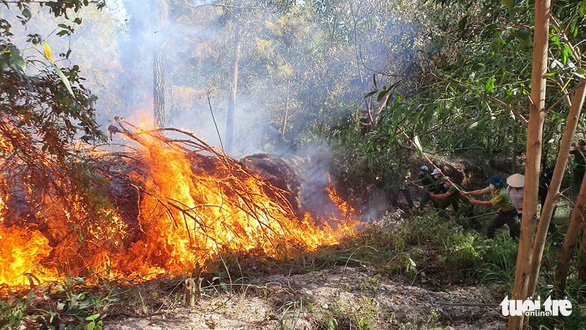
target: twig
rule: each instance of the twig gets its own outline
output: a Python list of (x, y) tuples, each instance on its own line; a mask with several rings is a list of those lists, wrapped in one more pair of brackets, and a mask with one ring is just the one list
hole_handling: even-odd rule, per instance
[(487, 307), (496, 307), (501, 305), (499, 304), (492, 304), (480, 303), (476, 304), (472, 303), (450, 303), (436, 302), (434, 303), (439, 305), (456, 306), (467, 306), (476, 307), (480, 306)]
[(210, 94), (209, 89), (206, 93), (208, 103), (210, 111), (213, 121), (219, 140), (222, 150), (225, 150), (222, 142), (221, 135), (219, 131), (212, 107), (210, 98)]
[(468, 217), (468, 219), (472, 219), (486, 216), (492, 215), (498, 213), (498, 211), (494, 211), (492, 212), (491, 212), (483, 214), (470, 217)]

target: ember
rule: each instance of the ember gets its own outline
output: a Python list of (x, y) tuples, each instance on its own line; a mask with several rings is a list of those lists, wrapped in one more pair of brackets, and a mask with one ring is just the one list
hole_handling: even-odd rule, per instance
[[(101, 206), (98, 212), (100, 219), (87, 219), (88, 196), (80, 196), (65, 188), (68, 207), (56, 206), (53, 198), (30, 187), (25, 188), (27, 197), (17, 197), (15, 191), (22, 193), (23, 189), (4, 188), (0, 201), (0, 283), (12, 288), (75, 276), (86, 277), (90, 282), (100, 278), (121, 278), (143, 281), (165, 274), (178, 275), (204, 266), (223, 249), (280, 256), (293, 246), (310, 252), (320, 246), (335, 244), (342, 235), (353, 233), (358, 221), (351, 218), (357, 216), (349, 204), (339, 197), (331, 183), (324, 194), (328, 197), (328, 213), (321, 215), (321, 219), (307, 211), (303, 213), (296, 201), (299, 187), (283, 182), (275, 184), (259, 170), (248, 167), (253, 162), (261, 162), (263, 157), (252, 157), (240, 162), (233, 160), (188, 132), (173, 129), (141, 130), (119, 119), (118, 126), (110, 126), (109, 132), (123, 135), (128, 142), (125, 151), (91, 150), (85, 160), (99, 173), (105, 186), (107, 199), (95, 201)], [(165, 135), (180, 135), (176, 140)], [(66, 183), (62, 182), (56, 186), (67, 187)], [(21, 208), (17, 213), (10, 208)]]

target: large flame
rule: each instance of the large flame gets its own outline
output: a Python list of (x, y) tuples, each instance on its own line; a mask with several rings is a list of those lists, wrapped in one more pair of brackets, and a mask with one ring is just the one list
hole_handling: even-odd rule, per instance
[[(0, 199), (0, 283), (12, 287), (61, 279), (68, 276), (80, 276), (88, 278), (125, 278), (139, 281), (151, 279), (164, 274), (176, 275), (192, 271), (226, 250), (260, 253), (275, 257), (282, 256), (291, 247), (311, 251), (320, 246), (336, 244), (343, 234), (353, 233), (357, 221), (349, 219), (354, 213), (350, 205), (340, 198), (331, 184), (325, 194), (338, 211), (327, 214), (325, 219), (318, 219), (308, 211), (300, 219), (287, 199), (289, 192), (274, 186), (261, 176), (213, 149), (195, 150), (185, 147), (197, 145), (193, 140), (182, 144), (139, 131), (126, 135), (143, 146), (131, 156), (136, 161), (124, 163), (130, 170), (125, 180), (136, 194), (127, 197), (129, 204), (137, 209), (130, 220), (123, 215), (123, 206), (104, 208), (99, 215), (102, 219), (91, 224), (78, 223), (78, 218), (56, 206), (59, 212), (38, 212), (35, 217), (42, 220), (43, 226), (30, 226), (5, 223), (6, 210), (4, 200)], [(74, 212), (87, 212), (80, 206), (83, 197), (73, 194), (67, 198)], [(96, 159), (105, 157), (103, 152), (93, 155)], [(51, 196), (47, 196), (48, 206), (51, 202)], [(113, 175), (104, 171), (103, 176)]]

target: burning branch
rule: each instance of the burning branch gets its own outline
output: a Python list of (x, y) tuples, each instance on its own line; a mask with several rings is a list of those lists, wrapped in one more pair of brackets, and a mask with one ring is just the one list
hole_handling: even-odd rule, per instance
[[(33, 227), (20, 219), (16, 221), (0, 208), (0, 242), (14, 242), (9, 246), (0, 247), (15, 257), (15, 261), (3, 266), (5, 273), (0, 272), (0, 283), (27, 285), (27, 279), (19, 274), (34, 274), (40, 282), (68, 276), (120, 277), (142, 281), (164, 274), (181, 274), (191, 271), (197, 265), (210, 265), (221, 251), (230, 250), (279, 256), (289, 248), (311, 250), (326, 244), (335, 244), (341, 233), (351, 232), (356, 223), (345, 219), (346, 212), (339, 207), (337, 213), (319, 221), (309, 213), (302, 214), (291, 204), (295, 193), (284, 186), (278, 186), (249, 166), (267, 159), (250, 157), (243, 161), (236, 160), (187, 131), (170, 128), (143, 130), (117, 117), (117, 125), (111, 125), (107, 130), (113, 135), (120, 135), (132, 142), (124, 146), (125, 150), (98, 148), (79, 149), (78, 170), (93, 188), (83, 193), (64, 175), (48, 175), (57, 189), (28, 190), (28, 200), (38, 202), (24, 205), (26, 212), (37, 219), (38, 225)], [(344, 203), (332, 189), (328, 192), (332, 205), (338, 207)], [(25, 243), (37, 260), (17, 250)], [(0, 200), (4, 202), (11, 192), (5, 188)], [(328, 224), (336, 224), (337, 233)], [(23, 265), (15, 267), (17, 261)]]

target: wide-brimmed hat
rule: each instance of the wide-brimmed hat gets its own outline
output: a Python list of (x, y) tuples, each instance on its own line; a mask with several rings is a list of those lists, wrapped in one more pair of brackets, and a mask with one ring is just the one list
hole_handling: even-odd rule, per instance
[(420, 170), (427, 172), (429, 171), (429, 168), (425, 165), (424, 165), (420, 167)]
[(431, 174), (431, 175), (442, 174), (442, 171), (438, 168), (434, 168), (434, 169)]
[(508, 177), (506, 181), (509, 186), (516, 188), (520, 188), (524, 187), (524, 176), (520, 174), (516, 173)]
[(503, 187), (503, 181), (501, 177), (499, 176), (493, 176), (487, 179), (488, 183), (490, 183), (498, 187)]

